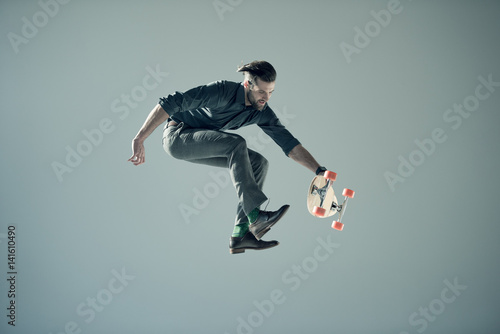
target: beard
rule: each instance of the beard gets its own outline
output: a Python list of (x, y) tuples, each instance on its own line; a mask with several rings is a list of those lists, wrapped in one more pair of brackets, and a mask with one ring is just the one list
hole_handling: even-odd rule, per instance
[(261, 111), (266, 107), (266, 103), (262, 105), (258, 103), (258, 100), (253, 97), (250, 91), (247, 94), (248, 101), (250, 102), (252, 107), (257, 110)]

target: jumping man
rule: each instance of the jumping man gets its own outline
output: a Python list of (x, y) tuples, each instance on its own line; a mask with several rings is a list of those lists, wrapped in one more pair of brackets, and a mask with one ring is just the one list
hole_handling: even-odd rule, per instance
[(262, 191), (268, 167), (268, 161), (260, 154), (248, 148), (245, 139), (236, 134), (225, 132), (225, 130), (234, 130), (247, 125), (256, 124), (279, 145), (287, 156), (317, 174), (323, 173), (325, 170), (288, 130), (284, 127), (267, 103), (275, 90), (276, 72), (272, 65), (265, 61), (255, 61), (237, 68), (244, 74), (244, 81), (240, 83), (228, 81), (217, 81), (182, 92), (176, 92), (160, 99), (148, 116), (132, 143), (133, 155), (129, 160), (136, 166), (145, 162), (145, 154), (144, 141), (158, 126), (166, 122), (163, 133), (163, 146), (165, 151), (174, 158), (194, 163), (227, 168), (239, 199), (235, 224), (229, 247), (231, 254), (242, 253), (247, 249), (261, 250), (276, 246), (279, 242), (261, 240), (262, 236), (286, 213), (290, 205), (284, 205), (276, 211), (262, 211), (259, 207), (268, 199)]

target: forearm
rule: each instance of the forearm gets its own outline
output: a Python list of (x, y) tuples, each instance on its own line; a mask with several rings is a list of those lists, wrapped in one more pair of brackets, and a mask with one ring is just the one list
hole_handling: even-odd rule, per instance
[(316, 173), (316, 171), (320, 166), (319, 164), (309, 152), (301, 145), (297, 145), (289, 152), (288, 156), (292, 159), (313, 172)]
[(134, 139), (143, 143), (148, 136), (160, 125), (166, 121), (169, 117), (168, 113), (158, 104), (153, 109), (148, 116), (146, 120), (137, 134)]

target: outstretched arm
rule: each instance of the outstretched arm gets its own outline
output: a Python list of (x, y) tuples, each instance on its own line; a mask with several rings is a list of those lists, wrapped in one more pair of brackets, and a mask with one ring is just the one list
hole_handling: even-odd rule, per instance
[(142, 126), (138, 133), (133, 140), (132, 145), (133, 155), (128, 161), (132, 162), (136, 166), (141, 164), (145, 162), (145, 149), (143, 144), (146, 139), (156, 128), (167, 120), (169, 116), (162, 107), (158, 103), (153, 109), (148, 116), (145, 122)]
[(292, 159), (310, 170), (314, 173), (316, 173), (317, 169), (321, 166), (319, 164), (309, 152), (300, 144), (298, 145), (297, 145), (289, 152), (288, 156)]

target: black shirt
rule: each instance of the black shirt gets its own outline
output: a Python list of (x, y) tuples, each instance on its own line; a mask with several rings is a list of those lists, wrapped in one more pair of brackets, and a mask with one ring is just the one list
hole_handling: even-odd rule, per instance
[(170, 118), (178, 123), (183, 122), (189, 127), (216, 130), (234, 130), (247, 125), (256, 124), (280, 146), (286, 155), (300, 142), (283, 126), (271, 108), (266, 104), (263, 110), (259, 111), (250, 106), (245, 106), (245, 94), (243, 84), (229, 81), (218, 81), (205, 85), (199, 86), (183, 92), (176, 92), (160, 99), (159, 104), (170, 116)]

